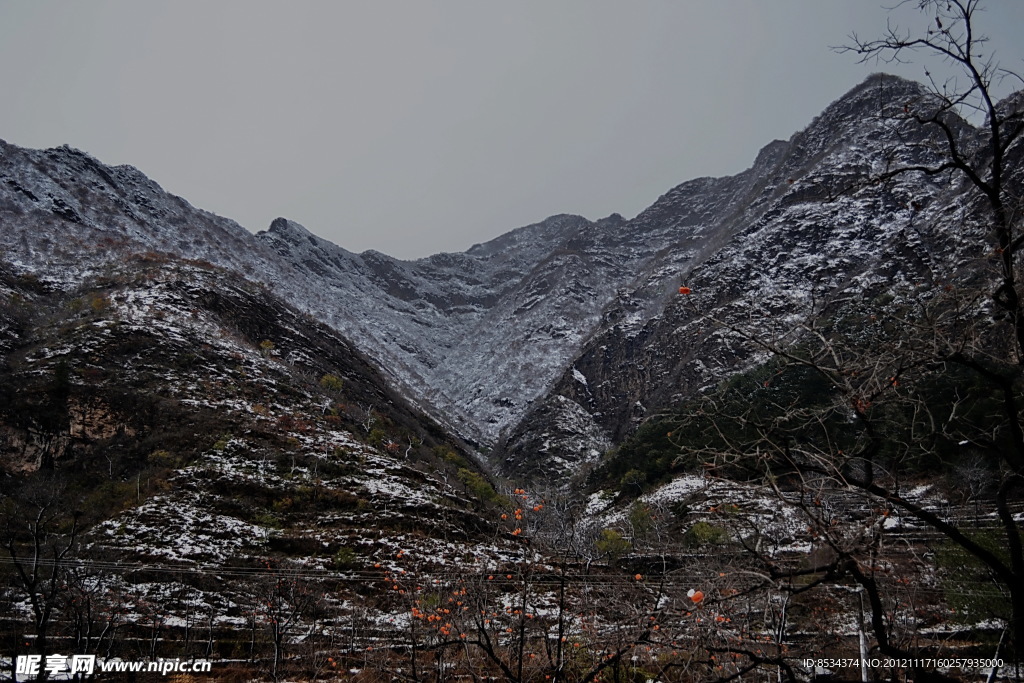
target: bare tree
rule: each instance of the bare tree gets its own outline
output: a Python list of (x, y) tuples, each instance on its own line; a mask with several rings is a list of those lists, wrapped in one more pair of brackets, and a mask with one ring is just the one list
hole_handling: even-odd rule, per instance
[(288, 648), (305, 622), (311, 620), (315, 622), (320, 600), (319, 592), (304, 579), (298, 571), (278, 570), (261, 579), (256, 596), (259, 601), (260, 615), (265, 623), (272, 648), (272, 655), (269, 673), (274, 680), (279, 680), (282, 674), (282, 664)]
[[(33, 647), (37, 655), (48, 655), (51, 631), (58, 611), (68, 592), (67, 571), (75, 555), (80, 529), (78, 512), (69, 512), (64, 487), (52, 481), (41, 480), (26, 485), (18, 494), (0, 502), (4, 525), (2, 541), (13, 566), (16, 590), (24, 595), (31, 609), (35, 636)], [(40, 669), (40, 681), (46, 677), (46, 670)]]
[[(974, 307), (979, 297), (954, 289), (923, 301), (911, 292), (896, 292), (903, 304), (885, 309), (839, 307), (817, 316), (800, 329), (799, 341), (767, 339), (739, 330), (747, 339), (773, 352), (772, 362), (691, 403), (679, 417), (685, 460), (712, 463), (719, 474), (741, 479), (758, 479), (771, 489), (780, 504), (800, 513), (815, 550), (802, 564), (783, 561), (752, 533), (746, 551), (757, 560), (765, 577), (791, 596), (814, 588), (825, 593), (848, 613), (858, 611), (862, 595), (866, 616), (862, 626), (882, 655), (913, 660), (942, 644), (919, 637), (924, 617), (907, 606), (941, 604), (942, 596), (925, 597), (914, 588), (939, 580), (951, 586), (956, 582), (930, 559), (955, 547), (958, 563), (974, 566), (971, 582), (956, 589), (979, 594), (979, 584), (991, 583), (1004, 597), (1005, 614), (983, 614), (984, 618), (1006, 617), (1008, 637), (999, 656), (1019, 660), (1024, 599), (1024, 559), (1021, 555), (1021, 525), (1015, 518), (1020, 501), (1021, 472), (1013, 457), (1019, 424), (1019, 364), (999, 359), (992, 348), (991, 325)], [(940, 486), (935, 470), (962, 473), (964, 461), (984, 470), (999, 485), (983, 502), (984, 488), (973, 489), (974, 514), (951, 493), (930, 500), (920, 491), (922, 480)], [(916, 666), (915, 678), (942, 680), (926, 666)], [(836, 591), (851, 584), (860, 590), (855, 594)], [(950, 488), (961, 490), (965, 482), (954, 481)], [(989, 519), (978, 509), (995, 513)], [(909, 528), (916, 540), (906, 540)]]
[[(998, 654), (1019, 663), (1024, 649), (1024, 546), (1017, 508), (1024, 494), (1024, 305), (1017, 254), (1024, 242), (1020, 226), (1024, 100), (1020, 93), (998, 102), (999, 83), (1023, 84), (1021, 77), (1000, 67), (977, 32), (978, 0), (906, 0), (918, 9), (924, 25), (917, 31), (890, 24), (878, 40), (851, 36), (852, 43), (839, 49), (865, 61), (902, 62), (916, 55), (945, 64), (942, 77), (934, 66), (926, 69), (927, 94), (913, 101), (882, 101), (880, 115), (892, 122), (901, 142), (884, 152), (882, 170), (853, 189), (858, 192), (906, 174), (960, 178), (971, 201), (967, 218), (987, 228), (972, 251), (982, 255), (975, 262), (936, 264), (946, 286), (936, 293), (894, 292), (897, 304), (852, 297), (823, 303), (804, 325), (777, 338), (766, 338), (762, 331), (733, 330), (775, 357), (763, 370), (745, 375), (743, 392), (734, 385), (695, 401), (683, 414), (686, 458), (710, 463), (722, 475), (762, 479), (781, 503), (800, 512), (817, 550), (803, 566), (787, 564), (752, 546), (766, 576), (782, 585), (800, 583), (830, 590), (848, 611), (859, 607), (835, 589), (853, 585), (864, 599), (866, 629), (880, 654), (912, 659), (929, 646), (915, 637), (922, 617), (907, 613), (907, 605), (921, 601), (908, 587), (935, 571), (922, 558), (942, 547), (952, 547), (1005, 597), (1007, 629)], [(985, 504), (992, 520), (920, 496), (913, 486), (939, 467), (952, 471), (967, 458), (994, 482)], [(909, 526), (919, 529), (924, 541), (900, 541), (897, 530)], [(923, 666), (913, 666), (916, 681), (941, 676)], [(970, 491), (980, 510), (983, 487)]]
[[(1011, 149), (1024, 131), (1024, 99), (1012, 97), (1001, 103), (996, 99), (995, 88), (1002, 80), (1024, 86), (1024, 78), (1012, 71), (1002, 68), (985, 47), (988, 39), (976, 32), (976, 17), (982, 9), (980, 0), (904, 0), (901, 5), (916, 4), (926, 20), (925, 28), (917, 32), (890, 24), (882, 38), (868, 40), (852, 34), (852, 44), (837, 49), (858, 55), (861, 61), (902, 62), (915, 53), (941, 61), (952, 67), (952, 75), (942, 78), (925, 68), (931, 95), (920, 102), (888, 103), (890, 115), (938, 132), (944, 145), (941, 162), (923, 165), (904, 163), (888, 169), (876, 179), (882, 180), (913, 171), (933, 175), (949, 172), (959, 173), (969, 182), (987, 205), (992, 228), (993, 254), (998, 263), (1000, 280), (990, 297), (1010, 318), (1016, 342), (1017, 363), (1024, 363), (1024, 312), (1017, 269), (1016, 253), (1024, 243), (1024, 237), (1019, 230), (1019, 176), (1014, 184)], [(965, 134), (958, 115), (979, 116), (984, 120), (980, 150), (973, 136)]]
[(65, 579), (67, 588), (61, 608), (62, 613), (71, 624), (76, 654), (95, 654), (108, 659), (124, 618), (120, 608), (125, 597), (114, 592), (110, 586), (104, 585), (103, 574), (89, 570), (88, 565), (65, 567)]
[[(983, 564), (1007, 590), (1012, 612), (1010, 628), (1013, 649), (1019, 662), (1024, 642), (1024, 560), (1020, 526), (1014, 519), (1009, 502), (1024, 486), (1024, 431), (1021, 426), (1021, 368), (1024, 363), (1024, 312), (1016, 254), (1024, 242), (1020, 229), (1020, 137), (1024, 129), (1024, 100), (1019, 93), (999, 103), (995, 95), (996, 85), (1005, 80), (1016, 86), (1024, 84), (1020, 75), (1002, 68), (986, 48), (987, 39), (976, 31), (976, 18), (982, 10), (980, 0), (915, 0), (927, 24), (918, 33), (892, 26), (879, 39), (863, 40), (854, 35), (852, 44), (845, 48), (866, 60), (900, 61), (916, 53), (945, 62), (954, 74), (942, 79), (926, 69), (931, 95), (927, 102), (904, 104), (903, 117), (938, 133), (945, 144), (943, 161), (936, 165), (895, 167), (885, 172), (888, 177), (912, 171), (934, 174), (946, 172), (959, 173), (980, 198), (990, 224), (991, 254), (997, 265), (996, 283), (986, 298), (1008, 317), (1010, 329), (1005, 344), (999, 342), (998, 327), (985, 331), (992, 336), (982, 345), (971, 345), (963, 334), (949, 335), (947, 344), (924, 363), (939, 362), (965, 371), (996, 398), (985, 435), (972, 433), (963, 441), (983, 444), (993, 467), (1003, 474), (994, 501), (1006, 548), (1005, 556), (991, 551), (963, 530), (888, 489), (862, 479), (859, 485), (930, 525)], [(980, 148), (957, 124), (956, 113), (983, 117)], [(867, 428), (873, 425), (866, 415), (859, 415)]]

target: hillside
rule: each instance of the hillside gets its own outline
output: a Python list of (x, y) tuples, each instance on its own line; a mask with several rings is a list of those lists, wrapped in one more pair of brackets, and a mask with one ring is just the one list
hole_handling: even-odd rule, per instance
[[(11, 627), (30, 611), (35, 590), (12, 574), (36, 540), (63, 538), (74, 548), (69, 555), (45, 550), (47, 561), (63, 560), (71, 573), (41, 591), (64, 616), (84, 605), (90, 610), (87, 621), (71, 629), (52, 627), (52, 635), (66, 638), (87, 628), (111, 631), (90, 646), (90, 651), (144, 629), (161, 603), (160, 622), (174, 635), (204, 621), (211, 641), (220, 632), (230, 653), (235, 628), (253, 616), (254, 572), (269, 568), (303, 579), (303, 591), (331, 584), (332, 600), (315, 608), (340, 618), (353, 608), (346, 582), (357, 581), (356, 591), (374, 591), (385, 578), (374, 566), (393, 565), (396, 554), (414, 557), (419, 572), (442, 571), (468, 554), (497, 565), (516, 545), (513, 537), (500, 533), (492, 507), (499, 498), (465, 448), (394, 392), (362, 355), (330, 329), (287, 306), (263, 288), (207, 264), (146, 256), (123, 263), (72, 288), (56, 288), (35, 278), (3, 272), (2, 340), (4, 355), (0, 373), (0, 474), (5, 492), (0, 523), (5, 549), (2, 621), (5, 653), (21, 651)], [(312, 606), (292, 596), (297, 621), (308, 627)], [(394, 614), (386, 601), (359, 609), (376, 609), (388, 619)]]

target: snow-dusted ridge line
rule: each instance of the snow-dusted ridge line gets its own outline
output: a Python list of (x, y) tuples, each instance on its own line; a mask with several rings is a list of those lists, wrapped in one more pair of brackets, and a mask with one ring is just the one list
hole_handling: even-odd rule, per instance
[[(919, 291), (946, 279), (964, 264), (979, 263), (986, 228), (972, 213), (977, 197), (959, 176), (900, 175), (881, 187), (865, 182), (887, 156), (892, 164), (939, 165), (942, 145), (927, 145), (933, 132), (880, 112), (885, 103), (909, 101), (926, 96), (919, 84), (877, 74), (832, 104), (804, 130), (764, 148), (752, 169), (731, 178), (694, 180), (674, 188), (628, 224), (636, 234), (661, 235), (663, 250), (647, 261), (630, 284), (623, 286), (554, 385), (501, 440), (494, 455), (508, 473), (531, 472), (556, 457), (586, 471), (592, 459), (588, 452), (604, 443), (620, 443), (641, 421), (765, 359), (764, 352), (733, 330), (763, 338), (792, 341), (800, 325), (814, 314), (888, 293)], [(569, 404), (590, 417), (586, 431), (561, 431)], [(538, 439), (566, 448), (536, 456)], [(692, 225), (672, 247), (671, 229), (680, 230), (690, 220)], [(960, 121), (965, 136), (984, 134)], [(1011, 151), (1020, 158), (1021, 143)]]
[[(281, 217), (255, 236), (234, 222), (192, 207), (131, 167), (109, 167), (74, 149), (27, 150), (0, 142), (0, 219), (9, 228), (0, 233), (0, 245), (15, 268), (69, 284), (102, 272), (127, 254), (150, 251), (209, 262), (266, 285), (286, 301), (336, 328), (373, 359), (403, 393), (452, 430), (486, 445), (515, 441), (520, 422), (554, 389), (583, 406), (587, 401), (562, 388), (570, 364), (588, 379), (587, 391), (618, 404), (618, 417), (601, 407), (598, 422), (613, 442), (623, 434), (622, 411), (640, 401), (644, 386), (672, 384), (678, 371), (642, 373), (630, 397), (602, 388), (601, 372), (593, 369), (592, 350), (613, 333), (632, 345), (647, 345), (660, 325), (701, 327), (681, 317), (674, 291), (685, 278), (705, 308), (725, 303), (741, 311), (763, 306), (776, 315), (790, 314), (832, 287), (889, 277), (879, 245), (895, 245), (901, 231), (926, 231), (904, 242), (924, 258), (950, 246), (940, 220), (958, 190), (916, 178), (895, 184), (884, 201), (855, 196), (825, 205), (832, 187), (875, 167), (881, 149), (899, 132), (877, 114), (879, 102), (924, 96), (918, 83), (876, 74), (846, 94), (790, 140), (769, 142), (748, 170), (731, 177), (692, 179), (670, 190), (632, 220), (614, 214), (599, 221), (560, 214), (463, 251), (403, 262), (375, 251), (354, 254)], [(693, 382), (683, 382), (674, 393), (685, 393), (715, 380), (728, 366), (711, 349), (703, 349), (693, 362)], [(926, 206), (917, 213), (906, 208), (912, 197)]]

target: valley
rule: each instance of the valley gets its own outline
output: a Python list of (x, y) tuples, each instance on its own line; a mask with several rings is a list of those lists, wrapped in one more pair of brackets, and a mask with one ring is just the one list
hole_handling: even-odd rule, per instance
[(875, 73), (788, 140), (769, 143), (741, 175), (684, 181), (634, 218), (556, 215), (459, 252), (405, 261), (370, 251), (355, 255), (283, 217), (256, 235), (167, 193), (134, 167), (110, 167), (73, 147), (31, 151), (0, 141), (0, 576), (0, 674), (15, 678), (16, 657), (67, 651), (112, 660), (211, 660), (213, 680), (506, 680), (511, 681), (860, 680), (860, 671), (815, 665), (814, 657), (940, 659), (952, 664), (886, 666), (884, 676), (930, 680), (1020, 679), (1021, 549), (1020, 313), (1012, 255), (1020, 244), (993, 228), (993, 205), (1016, 218), (1023, 187), (1020, 96), (998, 104), (1006, 129), (996, 204), (969, 176), (948, 172), (945, 133), (972, 155), (968, 169), (991, 169), (991, 133), (945, 110), (940, 127), (920, 125), (934, 110), (934, 98), (923, 85)]

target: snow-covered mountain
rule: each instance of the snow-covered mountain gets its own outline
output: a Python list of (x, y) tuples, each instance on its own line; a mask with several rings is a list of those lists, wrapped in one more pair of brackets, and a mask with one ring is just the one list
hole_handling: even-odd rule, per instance
[[(934, 164), (944, 151), (904, 114), (930, 102), (921, 85), (876, 75), (841, 98), (790, 140), (770, 142), (743, 174), (683, 182), (633, 219), (554, 216), (461, 252), (404, 262), (376, 252), (352, 253), (281, 217), (257, 235), (169, 194), (133, 167), (109, 167), (75, 149), (26, 150), (0, 141), (0, 531), (11, 564), (40, 551), (53, 569), (49, 585), (8, 570), (0, 590), (0, 634), (44, 654), (62, 649), (33, 614), (41, 595), (57, 607), (51, 635), (105, 657), (198, 656), (242, 663), (268, 679), (320, 677), (336, 667), (362, 679), (503, 673), (508, 680), (538, 680), (570, 659), (586, 681), (628, 656), (630, 680), (658, 679), (654, 666), (693, 668), (693, 652), (708, 652), (701, 679), (720, 678), (718, 655), (730, 652), (768, 668), (758, 647), (788, 638), (793, 659), (863, 642), (861, 612), (838, 564), (837, 584), (812, 593), (798, 580), (779, 610), (787, 565), (799, 576), (852, 538), (854, 566), (897, 567), (877, 575), (916, 614), (899, 613), (914, 633), (948, 649), (950, 591), (936, 590), (921, 603), (920, 587), (941, 587), (933, 538), (915, 513), (902, 520), (884, 500), (824, 486), (810, 507), (804, 491), (769, 493), (761, 480), (728, 481), (700, 462), (681, 472), (666, 421), (650, 420), (639, 433), (664, 435), (664, 451), (629, 435), (647, 418), (736, 375), (774, 397), (756, 338), (791, 344), (805, 321), (884, 320), (887, 308), (947, 291), (961, 266), (984, 288), (995, 255), (973, 191), (956, 174), (903, 174), (882, 185), (867, 180), (894, 164)], [(905, 498), (943, 515), (996, 519), (952, 482), (935, 480), (908, 487)], [(972, 298), (968, 314), (979, 336), (1006, 322)], [(964, 147), (983, 156), (982, 131), (950, 117)], [(623, 444), (590, 479), (606, 489), (582, 497), (578, 482), (608, 449)], [(639, 480), (618, 473), (665, 457), (665, 477)], [(1024, 187), (1019, 140), (1007, 165), (1014, 190)], [(981, 491), (985, 469), (966, 461), (959, 472)], [(1003, 629), (988, 611), (978, 628)], [(518, 653), (519, 676), (502, 650)], [(459, 671), (445, 653), (465, 655)], [(976, 643), (956, 633), (957, 648)]]
[[(19, 632), (29, 624), (38, 583), (15, 581), (12, 566), (36, 532), (36, 561), (65, 573), (46, 589), (46, 601), (62, 615), (49, 634), (103, 633), (76, 646), (102, 655), (99, 643), (126, 642), (125, 657), (138, 638), (124, 636), (153, 622), (153, 604), (161, 605), (157, 630), (189, 634), (202, 614), (209, 638), (233, 642), (247, 623), (254, 630), (268, 624), (273, 601), (262, 596), (289, 581), (294, 591), (279, 597), (296, 619), (289, 645), (329, 614), (339, 623), (358, 624), (373, 639), (408, 613), (408, 605), (395, 601), (394, 581), (434, 582), (458, 562), (468, 570), (495, 571), (518, 558), (526, 544), (501, 527), (492, 506), (499, 497), (468, 449), (400, 397), (366, 358), (330, 328), (293, 309), (259, 285), (211, 265), (143, 255), (126, 261), (76, 286), (58, 287), (0, 266), (0, 525), (4, 538), (3, 588), (0, 592), (0, 634)], [(57, 536), (68, 542), (67, 552), (54, 556)]]
[[(553, 387), (504, 438), (493, 454), (505, 473), (530, 473), (535, 480), (564, 481), (593, 464), (608, 446), (628, 437), (640, 422), (768, 357), (753, 339), (792, 342), (800, 324), (823, 314), (842, 316), (842, 308), (938, 287), (966, 266), (976, 277), (998, 273), (994, 253), (986, 253), (986, 224), (975, 215), (981, 198), (960, 174), (904, 173), (881, 185), (867, 181), (889, 168), (914, 165), (939, 166), (946, 143), (914, 122), (890, 113), (928, 102), (920, 85), (887, 76), (874, 76), (828, 107), (812, 124), (786, 142), (776, 141), (765, 147), (751, 169), (735, 177), (694, 181), (676, 187), (625, 227), (650, 235), (677, 225), (685, 236), (645, 263), (644, 270), (603, 313), (602, 321)], [(953, 121), (967, 148), (984, 155), (981, 133), (960, 119)], [(1014, 182), (1021, 185), (1020, 144), (1011, 149)]]
[(576, 216), (555, 216), (459, 254), (440, 254), (408, 263), (373, 251), (355, 255), (314, 235), (294, 222), (277, 218), (267, 231), (254, 236), (230, 220), (197, 209), (167, 193), (133, 167), (106, 167), (86, 154), (67, 147), (38, 151), (0, 143), (0, 245), (15, 270), (68, 286), (113, 267), (129, 255), (150, 252), (213, 263), (268, 286), (288, 302), (339, 329), (372, 357), (421, 407), (470, 438), (489, 441), (522, 413), (529, 399), (547, 386), (598, 319), (613, 290), (603, 284), (626, 277), (632, 263), (602, 249), (593, 235), (611, 235), (623, 220), (616, 215), (595, 223)]
[[(950, 227), (966, 220), (965, 188), (947, 176), (906, 175), (885, 186), (848, 191), (901, 153), (925, 162), (939, 151), (901, 144), (922, 133), (881, 114), (881, 108), (925, 99), (920, 85), (890, 76), (873, 76), (829, 107), (804, 131), (765, 146), (749, 170), (731, 177), (697, 179), (678, 185), (630, 221), (616, 214), (596, 222), (570, 215), (555, 216), (460, 252), (405, 262), (373, 251), (355, 255), (286, 219), (276, 219), (267, 231), (252, 235), (232, 221), (194, 208), (130, 167), (109, 167), (69, 147), (39, 151), (0, 144), (0, 245), (15, 270), (68, 286), (109, 269), (129, 254), (152, 252), (206, 261), (267, 286), (285, 301), (336, 328), (372, 358), (398, 387), (427, 412), (465, 437), (497, 449), (495, 456), (507, 473), (546, 464), (542, 471), (561, 477), (627, 434), (640, 418), (756, 359), (749, 350), (736, 349), (721, 326), (763, 319), (783, 328), (836, 293), (881, 282), (926, 282), (934, 279), (937, 265), (955, 260), (971, 243)], [(694, 295), (680, 298), (679, 285), (691, 286)], [(975, 132), (961, 121), (964, 136)]]

